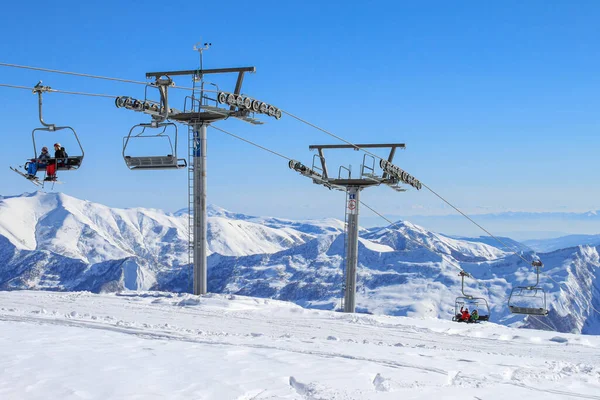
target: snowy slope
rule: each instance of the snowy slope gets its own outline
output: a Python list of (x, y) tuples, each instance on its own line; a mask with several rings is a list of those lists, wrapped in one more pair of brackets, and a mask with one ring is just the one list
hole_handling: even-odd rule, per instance
[(440, 320), (348, 314), (303, 309), (290, 303), (237, 296), (209, 295), (202, 297), (153, 292), (102, 295), (27, 291), (23, 292), (0, 292), (0, 398), (25, 400), (42, 399), (151, 399), (260, 400), (273, 399), (312, 400), (483, 399), (488, 400), (525, 399), (600, 399), (600, 338), (531, 330), (518, 330), (489, 323), (469, 325)]
[[(185, 267), (188, 263), (188, 217), (171, 215), (159, 210), (143, 209), (116, 209), (74, 198), (63, 194), (37, 192), (20, 196), (4, 197), (0, 200), (0, 288), (40, 288), (66, 290), (114, 291), (120, 289), (149, 289), (157, 284), (157, 276), (174, 268)], [(236, 256), (280, 251), (315, 237), (291, 228), (277, 229), (251, 222), (232, 220), (214, 216), (209, 218), (208, 237), (209, 254), (213, 252), (225, 255)]]
[[(219, 217), (231, 220), (252, 222), (264, 226), (280, 230), (287, 230), (292, 229), (304, 233), (314, 235), (337, 233), (341, 233), (345, 230), (343, 221), (332, 218), (328, 218), (319, 220), (292, 220), (270, 217), (260, 217), (231, 212), (214, 205), (207, 206), (207, 213), (209, 217)], [(177, 212), (182, 215), (188, 210)]]
[[(362, 312), (402, 316), (428, 316), (449, 319), (453, 313), (454, 299), (462, 293), (457, 264), (476, 278), (466, 280), (466, 293), (489, 299), (493, 322), (517, 326), (557, 329), (561, 331), (600, 334), (600, 321), (594, 309), (600, 310), (600, 272), (597, 247), (577, 247), (540, 255), (546, 264), (540, 284), (546, 289), (550, 316), (543, 320), (511, 315), (507, 306), (507, 297), (513, 287), (530, 285), (536, 281), (530, 266), (515, 255), (480, 239), (462, 240), (431, 232), (405, 221), (392, 228), (369, 229), (361, 232), (357, 289), (357, 308)], [(125, 289), (191, 292), (191, 269), (187, 262), (187, 215), (166, 214), (157, 210), (119, 210), (79, 200), (65, 195), (36, 193), (31, 195), (1, 199), (0, 205), (0, 289), (34, 288), (56, 290), (88, 290), (94, 292), (112, 292)], [(213, 207), (209, 219), (209, 248), (213, 251), (208, 260), (208, 290), (214, 293), (229, 293), (292, 301), (303, 306), (330, 310), (339, 308), (344, 278), (345, 247), (342, 221), (293, 221), (237, 214)], [(523, 256), (529, 260), (533, 253), (525, 252)], [(435, 250), (431, 253), (423, 245)]]
[[(0, 199), (0, 235), (4, 236), (20, 250), (48, 250), (89, 263), (93, 263), (133, 256), (142, 257), (153, 263), (167, 265), (187, 263), (187, 252), (188, 224), (188, 215), (174, 215), (151, 209), (117, 209), (81, 200), (59, 193), (37, 193)], [(209, 230), (208, 237), (209, 252), (236, 256), (280, 251), (315, 237), (292, 228), (277, 229), (258, 223), (213, 216), (208, 219)], [(320, 228), (325, 222), (318, 221)]]

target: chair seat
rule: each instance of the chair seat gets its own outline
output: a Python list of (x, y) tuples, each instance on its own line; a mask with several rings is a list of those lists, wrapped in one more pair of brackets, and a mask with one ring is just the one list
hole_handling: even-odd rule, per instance
[(525, 307), (509, 306), (511, 313), (518, 314), (535, 315), (539, 315), (543, 316), (548, 315), (548, 310), (543, 308), (533, 308)]
[(125, 159), (126, 165), (131, 169), (178, 169), (187, 167), (187, 162), (183, 159), (178, 159), (170, 155), (165, 156), (150, 156), (138, 157), (126, 156)]

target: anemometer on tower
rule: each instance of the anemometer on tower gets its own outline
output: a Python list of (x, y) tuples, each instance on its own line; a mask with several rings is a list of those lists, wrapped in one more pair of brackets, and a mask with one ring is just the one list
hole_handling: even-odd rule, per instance
[[(263, 123), (254, 116), (258, 114), (265, 114), (279, 119), (282, 112), (274, 106), (240, 94), (245, 72), (255, 72), (255, 67), (245, 67), (210, 69), (203, 69), (203, 52), (211, 47), (211, 43), (198, 44), (192, 48), (200, 54), (200, 64), (198, 69), (154, 72), (146, 73), (146, 79), (155, 79), (146, 88), (144, 101), (125, 96), (118, 97), (115, 102), (116, 106), (150, 115), (152, 122), (135, 125), (124, 139), (123, 156), (127, 166), (132, 170), (188, 169), (188, 190), (190, 262), (194, 267), (194, 279), (193, 290), (194, 294), (207, 294), (207, 250), (206, 246), (207, 224), (206, 199), (206, 155), (207, 127), (212, 123), (232, 117), (256, 125)], [(176, 76), (191, 76), (193, 84), (191, 97), (186, 95), (182, 110), (172, 108), (169, 99), (169, 88), (176, 88), (172, 79)], [(160, 155), (133, 156), (127, 153), (133, 142), (143, 138), (153, 138), (163, 140), (167, 145), (165, 153)], [(234, 90), (230, 92), (220, 91), (217, 85), (209, 83), (218, 90), (205, 90), (205, 75), (236, 73), (237, 79)], [(177, 157), (178, 134), (175, 122), (188, 126), (188, 160)], [(158, 89), (160, 96), (160, 102), (154, 102), (148, 99), (148, 89)]]

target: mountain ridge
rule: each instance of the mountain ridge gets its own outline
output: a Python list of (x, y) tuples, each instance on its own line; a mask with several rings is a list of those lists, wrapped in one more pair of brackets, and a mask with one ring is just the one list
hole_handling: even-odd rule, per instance
[[(191, 292), (191, 269), (187, 261), (188, 216), (143, 209), (114, 209), (61, 194), (46, 194), (39, 192), (28, 196), (4, 197), (0, 200), (0, 288), (7, 290), (22, 289), (111, 291), (152, 289), (180, 292)], [(448, 318), (453, 316), (454, 298), (461, 294), (457, 265), (475, 277), (464, 281), (469, 294), (490, 299), (493, 321), (508, 325), (528, 327), (541, 325), (536, 319), (510, 314), (505, 300), (512, 287), (529, 284), (534, 278), (531, 266), (500, 244), (493, 246), (490, 238), (462, 239), (428, 231), (408, 221), (400, 221), (393, 226), (360, 230), (357, 288), (357, 311), (395, 315)], [(242, 216), (219, 208), (218, 214), (209, 217), (208, 289), (212, 292), (237, 294), (291, 301), (306, 307), (338, 310), (344, 281), (345, 240), (342, 220), (294, 221), (269, 217)], [(562, 331), (600, 334), (600, 322), (592, 308), (600, 309), (600, 266), (597, 247), (579, 246), (539, 255), (547, 264), (540, 284), (547, 290), (551, 313), (544, 322)], [(535, 253), (525, 247), (518, 251), (528, 260)]]

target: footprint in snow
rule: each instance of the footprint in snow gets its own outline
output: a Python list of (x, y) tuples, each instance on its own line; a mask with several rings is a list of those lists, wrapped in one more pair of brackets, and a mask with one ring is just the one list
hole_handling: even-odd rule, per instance
[(400, 382), (392, 380), (393, 379), (386, 378), (379, 373), (377, 373), (372, 383), (376, 391), (381, 392), (394, 392), (402, 389), (419, 387), (421, 385), (415, 381), (404, 381)]
[(338, 391), (320, 384), (312, 382), (307, 384), (297, 381), (292, 375), (289, 380), (289, 384), (304, 400), (334, 400), (351, 399), (346, 394), (338, 392)]

